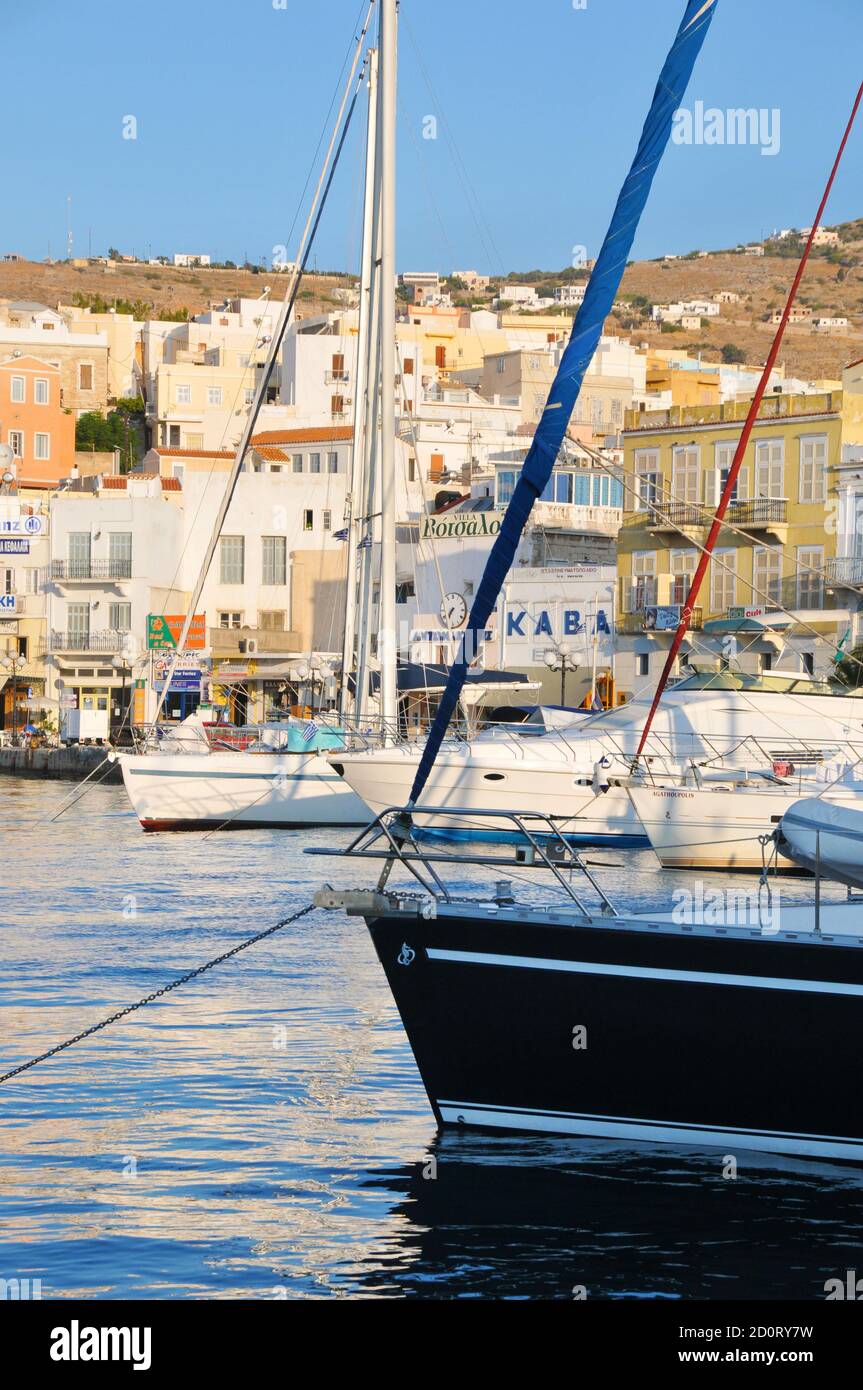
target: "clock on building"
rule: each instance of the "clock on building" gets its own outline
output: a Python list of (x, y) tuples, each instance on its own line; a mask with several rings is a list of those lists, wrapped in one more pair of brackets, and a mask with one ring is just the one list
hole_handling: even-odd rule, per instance
[(468, 610), (466, 601), (462, 594), (457, 592), (450, 592), (445, 595), (441, 603), (440, 614), (443, 624), (450, 630), (460, 628), (464, 623), (468, 615)]

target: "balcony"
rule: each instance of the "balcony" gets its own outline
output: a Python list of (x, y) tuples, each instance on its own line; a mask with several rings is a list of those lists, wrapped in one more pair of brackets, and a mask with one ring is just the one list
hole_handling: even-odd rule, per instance
[[(617, 631), (624, 635), (671, 635), (676, 631), (683, 609), (682, 605), (667, 605), (658, 609), (654, 607), (635, 612), (621, 614), (617, 620)], [(688, 630), (701, 630), (703, 626), (703, 609), (694, 607)], [(662, 616), (656, 619), (657, 614)]]
[(329, 385), (336, 384), (348, 384), (350, 380), (350, 373), (347, 369), (337, 370), (330, 369), (325, 371), (325, 383)]
[(783, 540), (787, 538), (787, 500), (779, 498), (758, 498), (732, 502), (728, 508), (727, 519), (730, 524), (744, 530), (759, 530), (770, 531)]
[(651, 508), (648, 527), (651, 532), (677, 532), (681, 529), (697, 530), (709, 528), (713, 516), (707, 509), (694, 504), (671, 502), (661, 507), (661, 511)]
[(852, 588), (863, 587), (863, 557), (850, 556), (833, 558), (827, 561), (824, 572), (826, 585), (833, 587), (847, 587)]
[(285, 654), (301, 650), (300, 635), (295, 630), (278, 629), (209, 627), (208, 632), (208, 643), (214, 658), (224, 658), (253, 659), (258, 655)]
[(130, 579), (132, 575), (131, 558), (111, 559), (53, 560), (48, 568), (47, 577), (52, 580), (65, 583), (72, 582), (85, 582), (95, 580), (117, 580)]
[(47, 644), (48, 651), (56, 653), (117, 653), (124, 649), (130, 634), (124, 630), (104, 629), (93, 632), (51, 632)]

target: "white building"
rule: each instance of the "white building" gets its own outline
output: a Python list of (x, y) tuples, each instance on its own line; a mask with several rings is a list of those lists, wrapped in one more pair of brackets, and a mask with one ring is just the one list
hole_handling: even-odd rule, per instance
[(587, 288), (587, 282), (559, 286), (554, 289), (554, 300), (558, 305), (579, 307), (584, 299)]
[(191, 268), (200, 266), (205, 267), (211, 265), (211, 258), (209, 254), (195, 253), (174, 253), (173, 260), (174, 266), (178, 268)]

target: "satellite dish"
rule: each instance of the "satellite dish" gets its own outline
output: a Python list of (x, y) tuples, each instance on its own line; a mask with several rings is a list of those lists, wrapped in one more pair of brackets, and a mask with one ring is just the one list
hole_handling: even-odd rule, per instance
[(15, 455), (11, 447), (7, 444), (0, 444), (0, 467), (6, 469), (14, 465)]

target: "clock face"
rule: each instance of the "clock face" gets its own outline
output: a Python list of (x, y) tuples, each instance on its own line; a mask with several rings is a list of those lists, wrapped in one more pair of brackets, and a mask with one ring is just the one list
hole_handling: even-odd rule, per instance
[(462, 626), (468, 615), (467, 604), (464, 597), (459, 592), (450, 592), (445, 595), (441, 604), (440, 613), (444, 625), (449, 629), (454, 629)]

